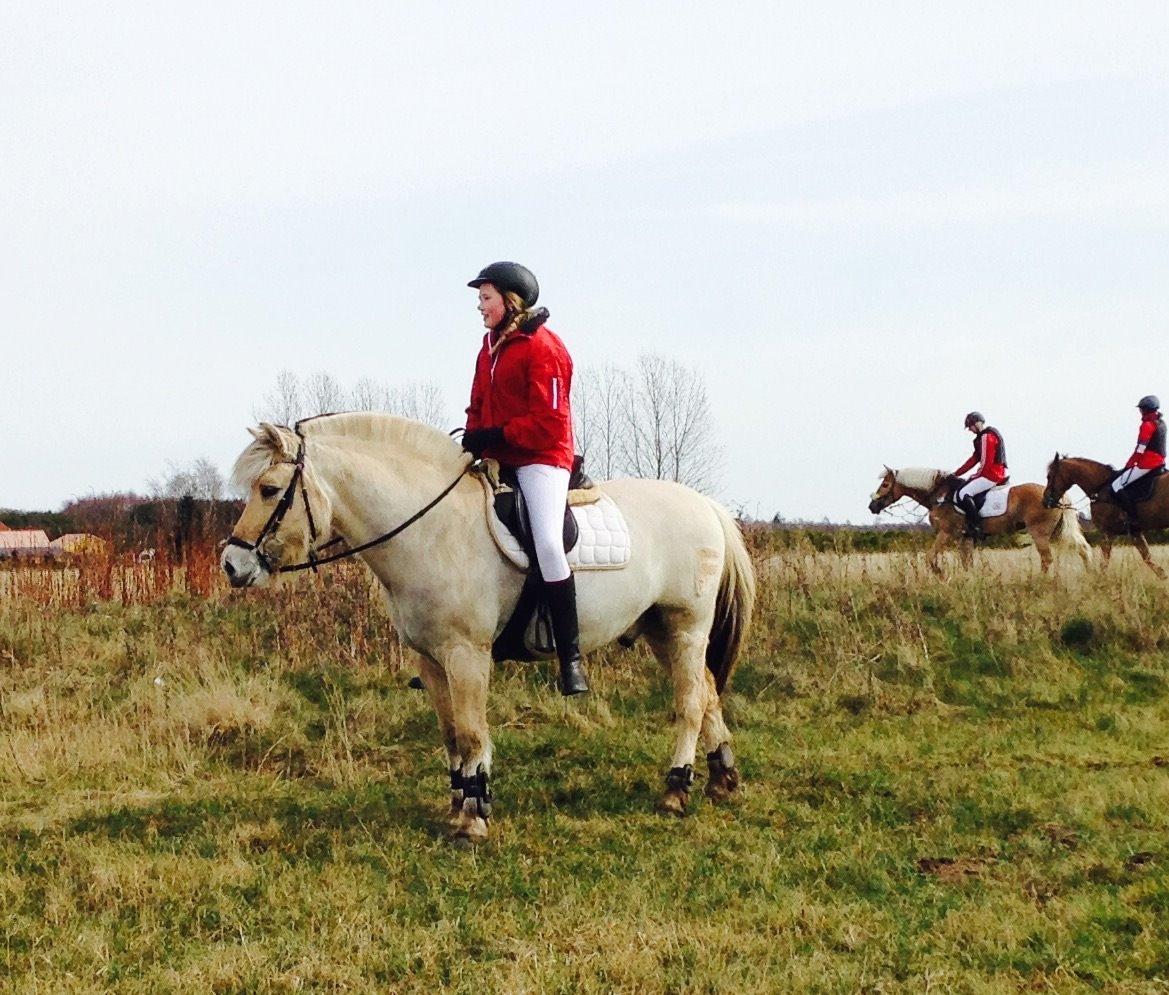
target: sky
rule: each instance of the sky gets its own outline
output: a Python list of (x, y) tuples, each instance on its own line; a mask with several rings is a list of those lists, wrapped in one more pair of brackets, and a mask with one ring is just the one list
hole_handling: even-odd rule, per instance
[(1169, 391), (1169, 6), (1159, 3), (467, 3), (0, 3), (0, 508), (49, 509), (88, 493), (143, 489), (171, 463), (207, 457), (227, 472), (279, 370), (439, 384), (454, 425), (465, 404), (481, 327), (467, 280), (492, 259), (519, 259), (537, 272), (553, 326), (582, 368), (660, 352), (702, 372), (725, 461), (719, 497), (754, 517), (871, 522), (866, 506), (882, 465), (957, 467), (971, 450), (962, 417), (976, 407), (1006, 436), (1013, 481), (1040, 480), (1055, 450), (1122, 463), (1135, 443), (1138, 397)]

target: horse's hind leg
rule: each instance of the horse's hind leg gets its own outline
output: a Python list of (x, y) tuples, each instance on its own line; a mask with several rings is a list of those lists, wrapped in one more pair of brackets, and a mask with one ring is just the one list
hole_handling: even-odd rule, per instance
[(676, 737), (670, 772), (667, 776), (667, 788), (659, 804), (660, 810), (678, 815), (685, 814), (693, 778), (693, 766), (697, 745), (708, 703), (706, 678), (705, 653), (709, 629), (709, 619), (702, 625), (697, 625), (692, 615), (679, 611), (662, 614), (663, 630), (647, 635), (654, 653), (671, 674), (674, 687)]
[(1136, 532), (1133, 536), (1134, 543), (1144, 561), (1160, 580), (1166, 580), (1166, 575), (1164, 570), (1153, 561), (1147, 540), (1142, 532)]
[(706, 706), (702, 722), (702, 738), (707, 750), (708, 778), (704, 792), (713, 801), (724, 801), (740, 787), (740, 778), (731, 747), (731, 736), (723, 718), (720, 699), (716, 688), (713, 674), (707, 668), (705, 672)]

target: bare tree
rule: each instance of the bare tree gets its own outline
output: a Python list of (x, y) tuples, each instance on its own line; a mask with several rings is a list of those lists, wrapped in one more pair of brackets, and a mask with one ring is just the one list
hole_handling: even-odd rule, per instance
[(627, 447), (628, 421), (628, 400), (632, 385), (628, 374), (611, 363), (597, 368), (584, 368), (576, 375), (572, 388), (572, 409), (577, 448), (585, 457), (587, 470), (598, 479), (612, 479), (623, 471), (623, 454)]
[(349, 391), (331, 374), (318, 371), (302, 381), (292, 372), (285, 370), (278, 375), (275, 388), (267, 393), (253, 412), (258, 420), (293, 426), (301, 418), (320, 414), (344, 411), (382, 411), (425, 422), (437, 427), (447, 427), (447, 416), (440, 389), (436, 383), (429, 381), (412, 381), (397, 385), (389, 386), (370, 377), (361, 377)]
[(288, 426), (294, 425), (303, 415), (305, 410), (305, 401), (300, 381), (296, 374), (288, 370), (283, 370), (277, 375), (275, 388), (265, 394), (260, 404), (253, 413), (258, 421), (266, 421)]
[(705, 386), (698, 372), (657, 354), (644, 354), (638, 358), (624, 406), (626, 424), (623, 439), (625, 468), (634, 476), (673, 480), (707, 493), (717, 485), (721, 462), (713, 431), (709, 402)]
[(330, 374), (320, 370), (310, 375), (305, 382), (304, 391), (306, 408), (309, 415), (315, 415), (336, 412), (346, 408), (346, 392), (337, 379)]
[(200, 500), (215, 501), (222, 499), (226, 489), (225, 479), (216, 466), (208, 459), (201, 457), (183, 465), (168, 460), (166, 474), (162, 479), (148, 481), (148, 485), (153, 495), (158, 498), (180, 499), (184, 497), (189, 497)]
[(435, 383), (428, 381), (422, 382), (412, 381), (386, 390), (384, 409), (394, 414), (420, 421), (443, 429), (447, 424), (447, 417), (440, 390)]
[(370, 411), (385, 410), (386, 404), (386, 388), (370, 377), (362, 377), (355, 384), (351, 393), (351, 408), (356, 411)]

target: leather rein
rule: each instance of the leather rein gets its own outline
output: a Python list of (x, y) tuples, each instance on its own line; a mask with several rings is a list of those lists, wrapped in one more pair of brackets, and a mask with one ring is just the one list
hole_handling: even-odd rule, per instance
[[(301, 571), (307, 569), (317, 570), (320, 566), (351, 557), (390, 540), (414, 524), (432, 510), (451, 492), (474, 465), (475, 460), (463, 468), (459, 475), (432, 500), (396, 527), (364, 543), (324, 557), (318, 556), (315, 547), (318, 534), (304, 478), (305, 462), (305, 441), (302, 435), (294, 460), (282, 460), (271, 465), (286, 463), (294, 466), (293, 474), (283, 494), (256, 539), (250, 543), (232, 534), (227, 545), (236, 546), (255, 553), (261, 564), (269, 574)], [(305, 562), (275, 567), (267, 556), (259, 547), (270, 535), (274, 535), (295, 500), (298, 484), (302, 495), (309, 527), (310, 539), (308, 558)], [(320, 548), (324, 550), (344, 539), (338, 535)]]

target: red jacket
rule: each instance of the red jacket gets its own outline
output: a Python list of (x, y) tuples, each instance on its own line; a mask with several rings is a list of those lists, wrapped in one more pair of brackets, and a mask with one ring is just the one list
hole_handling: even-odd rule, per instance
[(982, 477), (990, 480), (997, 484), (1005, 482), (1008, 476), (1000, 436), (996, 429), (987, 427), (974, 439), (974, 451), (971, 457), (954, 472), (958, 476), (968, 471), (977, 463), (980, 467), (974, 478)]
[(1157, 469), (1166, 463), (1165, 448), (1165, 429), (1159, 413), (1154, 411), (1143, 415), (1138, 434), (1137, 446), (1124, 468), (1136, 467), (1144, 469)]
[(485, 335), (477, 360), (466, 424), (467, 429), (502, 427), (506, 445), (490, 448), (483, 454), (509, 466), (541, 464), (572, 470), (574, 447), (570, 400), (573, 363), (562, 341), (545, 324), (530, 332), (516, 331), (491, 355), (490, 348), (493, 332)]

